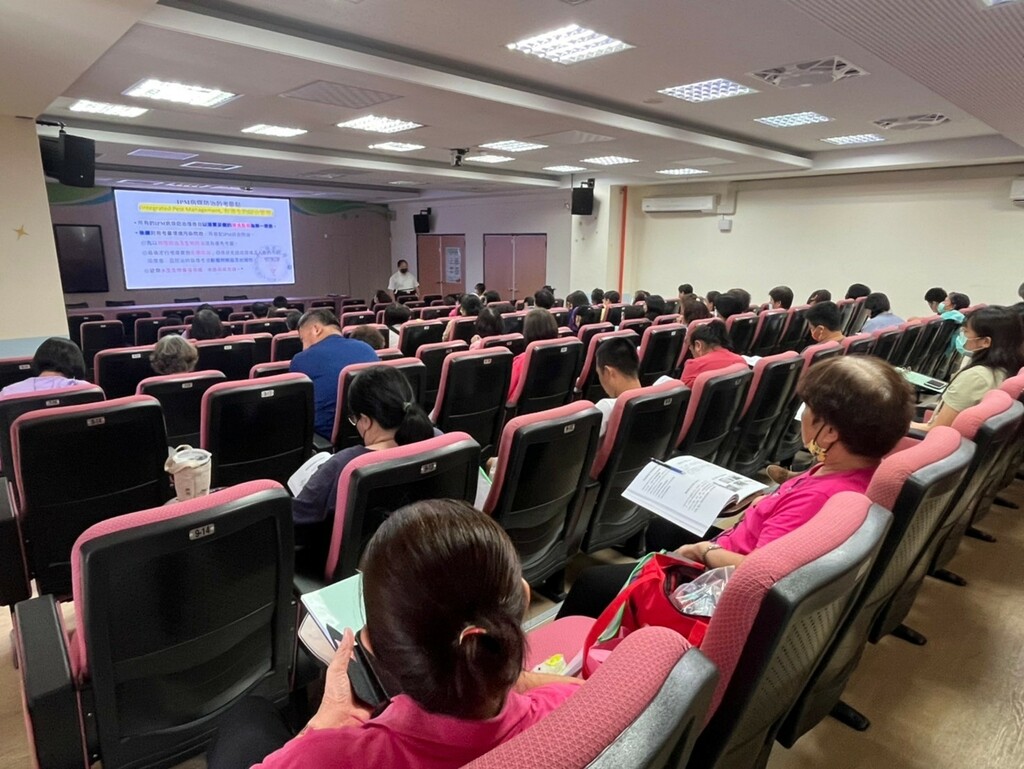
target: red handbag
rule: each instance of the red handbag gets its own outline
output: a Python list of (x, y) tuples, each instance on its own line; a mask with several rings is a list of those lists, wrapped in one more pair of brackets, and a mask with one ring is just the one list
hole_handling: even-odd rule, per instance
[(621, 591), (595, 622), (588, 634), (583, 649), (583, 678), (589, 678), (612, 651), (629, 633), (647, 626), (659, 626), (673, 629), (697, 647), (703, 641), (710, 618), (683, 614), (672, 603), (669, 597), (679, 585), (691, 581), (704, 571), (704, 566), (669, 554), (657, 553), (646, 556), (638, 565)]

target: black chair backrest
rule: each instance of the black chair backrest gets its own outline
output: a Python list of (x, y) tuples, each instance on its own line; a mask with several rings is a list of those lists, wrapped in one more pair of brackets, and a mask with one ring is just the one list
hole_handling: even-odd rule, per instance
[(150, 362), (150, 355), (153, 350), (152, 346), (143, 346), (99, 351), (94, 358), (94, 380), (103, 390), (109, 399), (134, 395), (139, 383), (155, 373)]
[(275, 335), (272, 340), (271, 347), (271, 361), (289, 361), (297, 354), (302, 351), (302, 342), (296, 331)]
[(875, 338), (875, 343), (871, 354), (888, 361), (892, 356), (894, 350), (903, 332), (898, 328), (890, 328), (879, 333)]
[(113, 321), (103, 320), (83, 323), (80, 328), (82, 340), (82, 350), (86, 365), (91, 367), (95, 354), (101, 350), (125, 346), (125, 338), (124, 327), (120, 321)]
[(921, 324), (920, 331), (915, 344), (912, 349), (908, 350), (902, 364), (914, 371), (919, 371), (932, 351), (935, 337), (942, 328), (942, 321), (937, 320)]
[(554, 316), (559, 327), (567, 326), (569, 310), (562, 307), (551, 308), (550, 311)]
[(472, 341), (472, 339), (476, 334), (476, 317), (463, 317), (454, 317), (455, 323), (453, 330), (452, 339), (464, 341), (468, 344)]
[(740, 317), (729, 318), (732, 322), (729, 328), (729, 335), (732, 347), (735, 352), (742, 355), (750, 355), (755, 341), (755, 334), (757, 330), (758, 316), (752, 313), (745, 313)]
[(109, 308), (131, 306), (135, 305), (135, 300), (105, 300), (105, 306)]
[(843, 299), (836, 302), (837, 308), (839, 311), (839, 326), (838, 330), (845, 334), (849, 334), (848, 330), (853, 320), (854, 315), (858, 308), (854, 300)]
[(940, 366), (952, 349), (952, 339), (959, 329), (961, 325), (952, 319), (946, 319), (939, 323), (928, 348), (919, 362), (915, 371), (931, 376), (937, 376)]
[(172, 495), (164, 465), (167, 455), (167, 442), (161, 405), (155, 399), (134, 397), (53, 409), (20, 417), (11, 428), (15, 470), (20, 502), (19, 522), (28, 568), (36, 578), (40, 593), (68, 594), (70, 590), (70, 552), (76, 538), (92, 524), (119, 515), (162, 505)]
[(604, 322), (602, 323), (591, 323), (581, 327), (578, 333), (579, 338), (583, 344), (585, 349), (589, 349), (590, 340), (598, 333), (610, 332), (615, 330), (611, 323)]
[(767, 310), (760, 313), (759, 320), (761, 328), (754, 341), (753, 350), (753, 355), (760, 357), (765, 357), (774, 353), (779, 347), (782, 334), (788, 318), (788, 312), (781, 310)]
[(433, 320), (448, 317), (450, 311), (447, 307), (441, 306), (422, 307), (417, 311), (421, 320)]
[(576, 376), (584, 350), (582, 343), (574, 338), (541, 341), (528, 353), (529, 357), (522, 373), (524, 381), (515, 409), (517, 415), (540, 412), (566, 404), (572, 400)]
[(364, 311), (360, 312), (346, 312), (340, 318), (342, 328), (343, 327), (361, 325), (375, 322), (376, 318), (374, 313), (370, 311)]
[(809, 337), (808, 325), (806, 315), (809, 306), (792, 307), (788, 313), (789, 319), (778, 345), (780, 351), (802, 349)]
[(357, 306), (365, 304), (365, 300), (360, 298), (347, 297), (340, 299), (339, 306), (342, 307)]
[(247, 379), (251, 368), (255, 363), (256, 352), (254, 340), (211, 340), (197, 343), (198, 360), (195, 370), (200, 371), (214, 370), (222, 372), (228, 380)]
[(33, 376), (32, 361), (32, 357), (0, 358), (0, 389)]
[(512, 333), (523, 333), (526, 312), (513, 312), (502, 314), (503, 331), (507, 334)]
[(324, 307), (334, 309), (337, 305), (334, 300), (315, 300), (310, 303), (311, 308), (320, 308)]
[(450, 353), (468, 349), (467, 345), (461, 341), (422, 345), (417, 351), (416, 357), (424, 364), (423, 380), (420, 393), (419, 401), (421, 405), (428, 413), (433, 409), (438, 392), (444, 361)]
[(872, 335), (865, 335), (865, 338), (854, 341), (845, 347), (845, 355), (866, 355), (872, 353), (876, 341)]
[(522, 334), (516, 333), (492, 336), (488, 337), (483, 340), (483, 349), (490, 349), (503, 347), (511, 351), (515, 356), (525, 352), (526, 346), (526, 341)]
[(124, 327), (124, 335), (129, 344), (135, 344), (135, 325), (137, 320), (151, 317), (151, 313), (147, 311), (134, 311), (130, 312), (125, 312), (117, 313), (117, 320), (121, 321)]
[(282, 319), (276, 319), (266, 318), (264, 319), (256, 319), (243, 322), (243, 333), (247, 334), (266, 333), (273, 335), (281, 333), (286, 333), (288, 330), (286, 321)]
[(136, 319), (134, 329), (134, 336), (135, 344), (141, 346), (155, 344), (158, 339), (158, 333), (160, 328), (171, 325), (167, 318), (163, 317), (156, 318), (150, 317)]
[[(678, 324), (664, 324), (657, 326), (649, 326), (643, 333), (639, 371), (639, 378), (642, 385), (649, 386), (662, 376), (670, 376), (680, 357), (686, 334), (685, 326)], [(627, 329), (637, 331), (631, 326)]]
[(99, 313), (81, 313), (68, 316), (69, 339), (81, 347), (81, 327), (83, 323), (102, 321), (105, 319), (103, 314)]
[[(652, 515), (623, 497), (622, 492), (652, 458), (663, 459), (672, 451), (682, 417), (689, 402), (691, 391), (678, 381), (672, 388), (657, 387), (658, 391), (633, 395), (625, 405), (607, 457), (596, 479), (600, 486), (583, 544), (583, 550), (588, 553), (622, 543), (646, 528)], [(601, 460), (606, 446), (602, 442), (596, 462)], [(611, 437), (609, 432), (604, 439)]]
[(212, 386), (225, 381), (224, 373), (217, 371), (205, 371), (193, 373), (155, 377), (139, 384), (138, 393), (156, 398), (162, 404), (168, 445), (174, 447), (184, 444), (198, 447), (200, 439), (201, 417), (201, 406), (204, 393)]
[(241, 383), (226, 383), (212, 388), (204, 395), (201, 436), (201, 446), (212, 453), (211, 489), (257, 479), (269, 479), (284, 483), (311, 456), (313, 447), (314, 396), (312, 383), (305, 375), (285, 374)]
[(250, 298), (246, 295), (224, 295), (223, 298), (224, 301), (246, 301)]
[(597, 357), (597, 351), (608, 339), (617, 338), (626, 338), (635, 343), (639, 343), (639, 338), (633, 331), (625, 330), (626, 331), (610, 332), (600, 338), (595, 335), (590, 336), (589, 340), (584, 349), (586, 350), (581, 372), (578, 379), (576, 387), (581, 394), (582, 399), (595, 403), (599, 400), (608, 397), (601, 384), (598, 376)]
[(915, 348), (924, 328), (923, 324), (917, 323), (912, 323), (907, 325), (890, 354), (888, 361), (898, 367), (906, 366), (909, 359), (913, 356)]
[(87, 616), (77, 618), (87, 638), (91, 690), (100, 755), (105, 766), (139, 766), (166, 765), (180, 760), (183, 750), (201, 751), (214, 735), (219, 719), (244, 696), (259, 696), (276, 703), (287, 698), (294, 650), (295, 614), (291, 595), (294, 551), (289, 496), (283, 489), (268, 489), (191, 514), (123, 530), (86, 541), (81, 548), (82, 578)]
[(458, 431), (467, 433), (481, 446), (484, 458), (492, 455), (496, 450), (504, 417), (506, 400), (509, 388), (513, 355), (506, 349), (499, 348), (455, 353), (446, 359), (432, 417), (437, 427), (445, 434)]
[(82, 301), (84, 302), (65, 303), (65, 309), (85, 309), (89, 307), (89, 303), (86, 301)]
[(416, 351), (421, 345), (441, 342), (446, 323), (441, 321), (435, 321), (421, 322), (412, 321), (402, 324), (400, 338), (397, 345), (406, 357), (415, 357)]
[(646, 318), (624, 319), (619, 325), (619, 330), (633, 330), (638, 336), (642, 338), (646, 330), (655, 324), (652, 320)]
[(680, 453), (698, 457), (713, 462), (734, 428), (739, 418), (754, 372), (747, 370), (713, 377), (707, 381), (699, 398), (694, 415), (686, 434), (677, 449)]
[(213, 311), (217, 314), (222, 323), (229, 321), (231, 316), (233, 313), (233, 308), (230, 306), (221, 306), (217, 307), (212, 307)]

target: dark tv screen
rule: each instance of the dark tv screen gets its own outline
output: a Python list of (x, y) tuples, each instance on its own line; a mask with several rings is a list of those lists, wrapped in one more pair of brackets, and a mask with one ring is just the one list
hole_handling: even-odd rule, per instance
[(102, 237), (102, 228), (97, 225), (54, 225), (55, 240), (63, 292), (67, 294), (104, 292), (108, 291), (108, 279)]

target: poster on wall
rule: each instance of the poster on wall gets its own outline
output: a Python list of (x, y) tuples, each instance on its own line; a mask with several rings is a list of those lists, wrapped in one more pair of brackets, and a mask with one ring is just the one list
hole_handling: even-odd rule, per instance
[(447, 247), (444, 249), (445, 257), (445, 282), (450, 283), (462, 283), (462, 251), (460, 247)]

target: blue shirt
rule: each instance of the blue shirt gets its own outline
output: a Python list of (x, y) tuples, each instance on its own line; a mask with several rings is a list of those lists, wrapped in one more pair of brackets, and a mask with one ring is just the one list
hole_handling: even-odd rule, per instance
[(896, 327), (903, 324), (905, 321), (894, 314), (890, 312), (883, 312), (873, 318), (867, 320), (861, 330), (861, 333), (873, 333), (884, 329)]
[(349, 339), (336, 334), (328, 336), (295, 356), (291, 362), (290, 371), (307, 375), (313, 381), (315, 402), (315, 432), (329, 439), (332, 434), (337, 401), (338, 379), (342, 370), (349, 365), (359, 363), (378, 363), (379, 359), (375, 351), (365, 342)]

